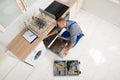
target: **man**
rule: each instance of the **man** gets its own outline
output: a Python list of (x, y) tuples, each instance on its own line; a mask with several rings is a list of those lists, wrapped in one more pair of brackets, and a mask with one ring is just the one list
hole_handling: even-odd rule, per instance
[(59, 18), (56, 23), (57, 23), (57, 27), (51, 32), (50, 33), (47, 37), (48, 37), (57, 33), (61, 31), (61, 29), (66, 28), (66, 30), (62, 35), (62, 37), (67, 38), (68, 42), (69, 40), (68, 46), (67, 46), (65, 51), (64, 54), (67, 55), (70, 49), (74, 47), (82, 36), (84, 36), (84, 34), (83, 34), (81, 29), (79, 25), (78, 26), (77, 22), (70, 20), (66, 20), (63, 18)]

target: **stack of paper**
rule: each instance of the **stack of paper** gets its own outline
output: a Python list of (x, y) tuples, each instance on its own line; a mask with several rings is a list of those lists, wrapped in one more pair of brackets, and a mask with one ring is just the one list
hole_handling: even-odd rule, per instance
[(34, 42), (38, 37), (38, 36), (34, 34), (34, 33), (29, 30), (27, 30), (23, 35), (23, 36), (30, 44)]

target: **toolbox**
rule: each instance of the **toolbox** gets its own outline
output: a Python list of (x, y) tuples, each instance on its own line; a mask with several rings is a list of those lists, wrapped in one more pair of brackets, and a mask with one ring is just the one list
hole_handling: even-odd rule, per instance
[(66, 60), (59, 61), (61, 60), (57, 60), (55, 61), (54, 62), (53, 68), (54, 72), (54, 76), (77, 76), (81, 74), (80, 68), (79, 64), (80, 66), (80, 62), (77, 60), (70, 60), (64, 61)]

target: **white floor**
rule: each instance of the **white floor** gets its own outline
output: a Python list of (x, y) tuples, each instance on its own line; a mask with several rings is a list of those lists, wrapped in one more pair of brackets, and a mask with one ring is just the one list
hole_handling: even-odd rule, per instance
[[(63, 59), (58, 57), (58, 56), (48, 50), (47, 49), (47, 53), (44, 55), (43, 56), (34, 70), (29, 76), (27, 79), (28, 80), (120, 80), (120, 58), (120, 28), (117, 27), (99, 18), (88, 13), (84, 11), (80, 11), (80, 14), (76, 16), (75, 20), (80, 24), (84, 34), (85, 34), (85, 37), (82, 38), (77, 45), (77, 46), (72, 49), (67, 57), (63, 58)], [(78, 60), (82, 63), (80, 65), (81, 75), (77, 76), (61, 77), (57, 77), (53, 76), (53, 61), (55, 60)]]
[[(120, 28), (117, 27), (109, 23), (84, 11), (80, 11), (80, 14), (73, 20), (75, 20), (80, 24), (83, 31), (85, 35), (85, 37), (80, 40), (76, 47), (71, 50), (68, 56), (62, 59), (57, 56), (49, 51), (48, 49), (47, 52), (44, 56), (39, 63), (36, 68), (31, 75), (27, 80), (120, 80), (120, 62), (119, 64), (120, 58)], [(80, 68), (82, 73), (80, 76), (64, 77), (57, 77), (53, 76), (53, 61), (55, 60), (79, 60), (81, 63)]]

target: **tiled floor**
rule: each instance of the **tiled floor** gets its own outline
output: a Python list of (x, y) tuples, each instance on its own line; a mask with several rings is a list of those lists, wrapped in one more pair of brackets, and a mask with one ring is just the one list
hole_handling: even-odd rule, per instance
[[(88, 13), (84, 11), (80, 11), (80, 14), (73, 20), (75, 20), (80, 24), (84, 34), (85, 34), (85, 37), (82, 38), (77, 45), (77, 46), (72, 49), (67, 57), (63, 58), (63, 59), (59, 57), (53, 53), (48, 50), (47, 50), (46, 54), (41, 57), (41, 59), (35, 69), (27, 79), (28, 80), (120, 80), (120, 58), (120, 28), (117, 27), (99, 18)], [(58, 77), (53, 76), (53, 61), (55, 60), (78, 60), (81, 62), (80, 66), (81, 72), (82, 72), (80, 76)]]

